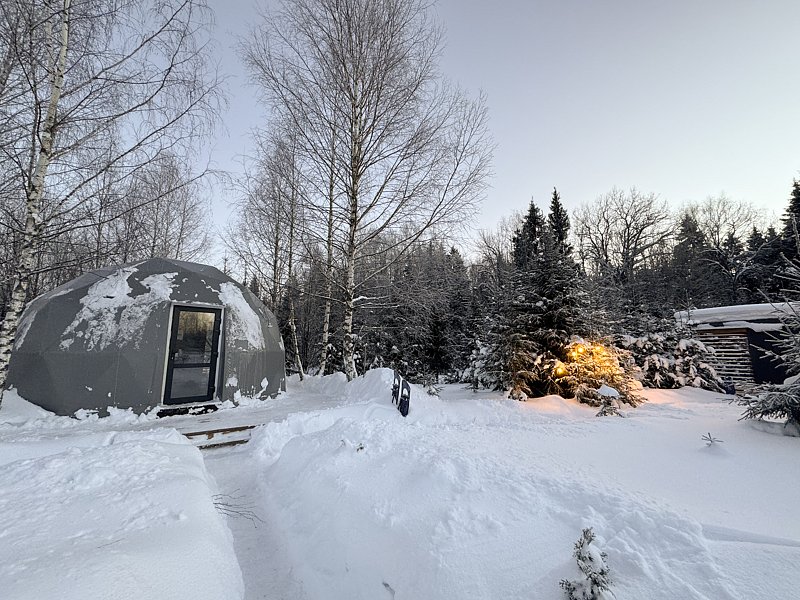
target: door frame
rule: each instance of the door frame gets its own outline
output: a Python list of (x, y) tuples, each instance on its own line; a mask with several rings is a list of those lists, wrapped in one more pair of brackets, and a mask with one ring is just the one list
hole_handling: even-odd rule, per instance
[[(206, 405), (220, 401), (220, 392), (219, 379), (222, 372), (222, 364), (224, 357), (223, 349), (225, 334), (224, 330), (225, 324), (225, 309), (224, 305), (208, 304), (192, 304), (171, 302), (166, 325), (166, 337), (164, 349), (164, 356), (160, 397), (158, 406), (163, 407), (172, 407), (179, 406), (190, 407), (194, 405)], [(217, 357), (214, 374), (214, 392), (210, 400), (190, 400), (185, 402), (165, 404), (168, 379), (170, 373), (169, 364), (173, 322), (176, 309), (187, 309), (199, 312), (206, 312), (219, 311), (220, 327), (216, 350)]]

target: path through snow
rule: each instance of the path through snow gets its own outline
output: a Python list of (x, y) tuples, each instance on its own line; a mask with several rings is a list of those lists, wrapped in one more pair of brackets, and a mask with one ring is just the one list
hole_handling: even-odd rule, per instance
[[(206, 454), (206, 464), (224, 490), (241, 498), (263, 521), (254, 525), (245, 519), (229, 519), (246, 585), (246, 598), (370, 599), (391, 598), (513, 598), (560, 600), (559, 578), (576, 576), (570, 551), (582, 527), (592, 526), (609, 558), (618, 598), (741, 600), (794, 598), (794, 566), (800, 561), (800, 523), (794, 518), (800, 483), (787, 475), (794, 467), (800, 440), (768, 435), (738, 421), (738, 409), (719, 396), (695, 390), (647, 392), (652, 402), (628, 413), (628, 419), (594, 418), (594, 410), (554, 397), (519, 403), (451, 387), (437, 400), (415, 388), (410, 417), (404, 420), (389, 403), (390, 372), (375, 371), (351, 384), (316, 379), (291, 389), (290, 401), (307, 409), (257, 429), (247, 446)], [(708, 448), (699, 437), (709, 431), (726, 442)], [(316, 410), (320, 402), (337, 407)]]

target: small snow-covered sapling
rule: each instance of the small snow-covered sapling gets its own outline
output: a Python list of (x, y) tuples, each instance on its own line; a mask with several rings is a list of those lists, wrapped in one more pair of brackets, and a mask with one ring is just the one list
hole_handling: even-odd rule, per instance
[(711, 433), (709, 432), (705, 435), (701, 436), (701, 439), (707, 442), (707, 446), (710, 446), (716, 443), (723, 443), (723, 440), (713, 437)]
[(601, 551), (594, 545), (595, 537), (592, 528), (585, 528), (575, 545), (573, 555), (585, 579), (574, 580), (562, 579), (559, 584), (569, 600), (609, 600), (615, 597), (610, 588), (612, 582), (610, 576), (606, 553)]

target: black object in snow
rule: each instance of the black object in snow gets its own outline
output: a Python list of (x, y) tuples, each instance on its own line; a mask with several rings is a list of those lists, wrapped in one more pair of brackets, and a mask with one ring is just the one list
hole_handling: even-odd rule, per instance
[(403, 417), (407, 416), (409, 411), (410, 395), (410, 385), (399, 375), (397, 371), (393, 371), (394, 376), (392, 390), (392, 403), (397, 405), (399, 411)]

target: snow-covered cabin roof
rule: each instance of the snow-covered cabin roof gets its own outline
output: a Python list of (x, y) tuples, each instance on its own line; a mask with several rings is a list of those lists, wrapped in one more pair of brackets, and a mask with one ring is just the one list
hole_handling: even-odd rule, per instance
[(758, 304), (735, 305), (675, 312), (674, 317), (680, 325), (693, 327), (697, 330), (702, 330), (746, 328), (756, 331), (773, 331), (782, 328), (781, 316), (800, 309), (800, 304), (796, 303), (764, 303)]

